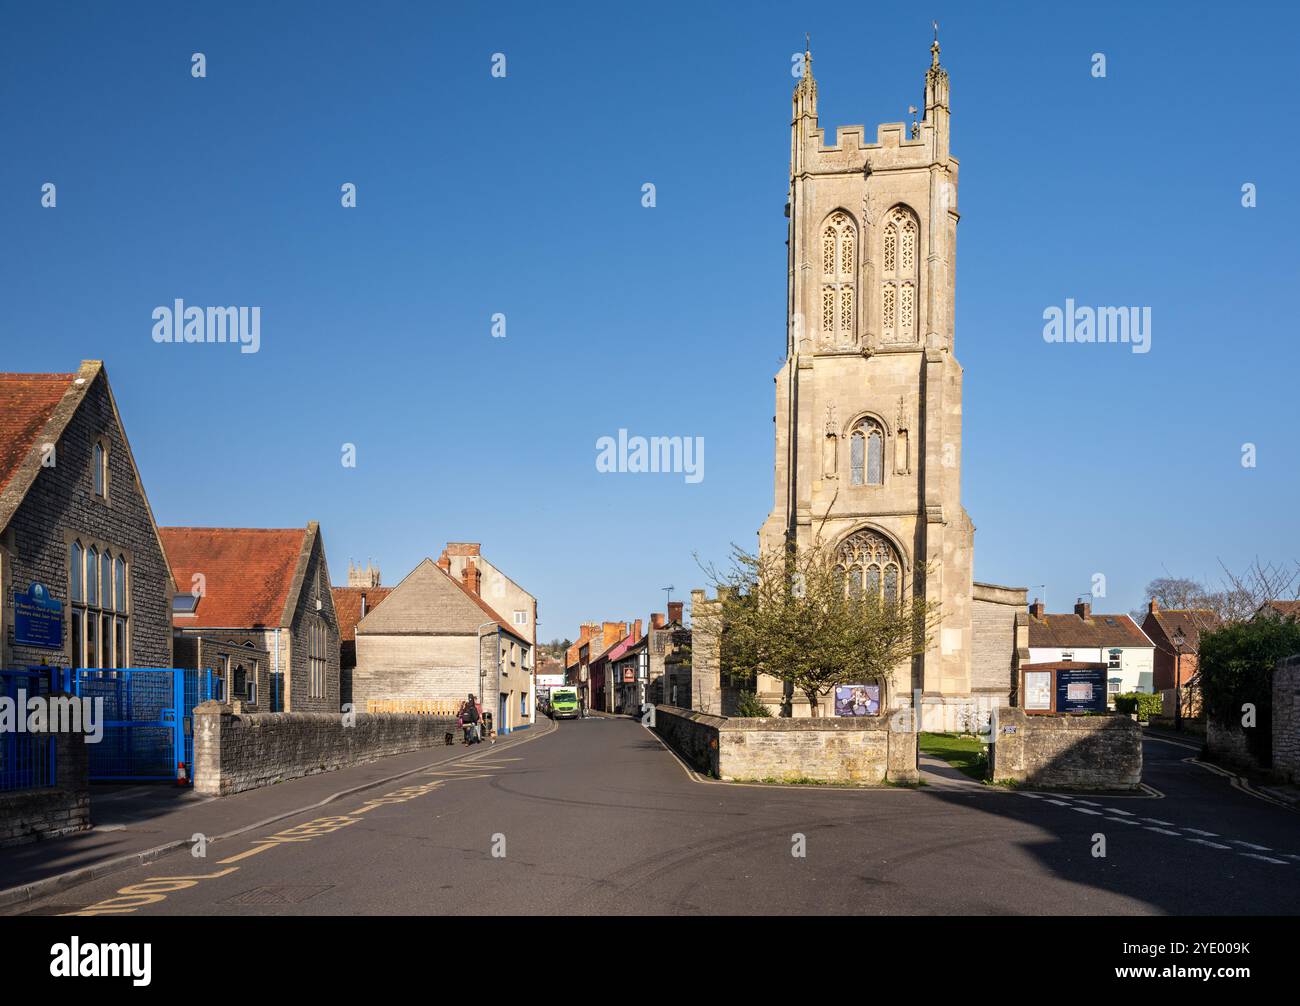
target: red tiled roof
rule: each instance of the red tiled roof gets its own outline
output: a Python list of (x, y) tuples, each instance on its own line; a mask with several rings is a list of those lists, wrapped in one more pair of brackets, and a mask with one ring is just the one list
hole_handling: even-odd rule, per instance
[(0, 492), (6, 489), (19, 468), (36, 446), (36, 439), (49, 420), (55, 408), (64, 396), (76, 374), (68, 373), (40, 373), (34, 374), (0, 373)]
[(1270, 608), (1279, 615), (1285, 618), (1295, 617), (1300, 615), (1300, 600), (1273, 600), (1265, 602), (1262, 607)]
[(1183, 632), (1184, 644), (1183, 652), (1196, 652), (1199, 645), (1199, 636), (1201, 632), (1217, 628), (1220, 624), (1220, 617), (1212, 609), (1172, 609), (1158, 608), (1153, 612), (1149, 611), (1143, 623), (1144, 632), (1149, 629), (1148, 634), (1156, 642), (1155, 628), (1165, 637), (1157, 642), (1161, 644), (1161, 649), (1167, 651), (1166, 643), (1172, 646), (1175, 635), (1180, 628)]
[(355, 631), (357, 623), (361, 620), (361, 596), (365, 595), (367, 603), (367, 613), (377, 607), (394, 588), (390, 587), (332, 587), (331, 591), (339, 626), (340, 640), (344, 642), (355, 640)]
[(195, 573), (204, 576), (204, 591), (193, 617), (177, 617), (177, 628), (243, 628), (280, 626), (308, 530), (304, 529), (200, 528), (162, 527), (158, 529), (179, 593), (191, 591)]
[(1063, 614), (1045, 614), (1041, 617), (1029, 616), (1029, 646), (1042, 648), (1099, 647), (1150, 647), (1152, 643), (1127, 614), (1092, 614), (1086, 619), (1075, 613)]

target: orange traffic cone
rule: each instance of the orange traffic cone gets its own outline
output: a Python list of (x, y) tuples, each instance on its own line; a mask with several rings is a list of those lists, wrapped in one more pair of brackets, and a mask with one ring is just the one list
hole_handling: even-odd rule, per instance
[(185, 763), (179, 760), (177, 764), (176, 786), (185, 786), (189, 784)]

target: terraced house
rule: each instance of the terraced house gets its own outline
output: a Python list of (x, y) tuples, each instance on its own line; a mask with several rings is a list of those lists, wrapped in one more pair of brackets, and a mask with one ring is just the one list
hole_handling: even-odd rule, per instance
[(339, 631), (320, 526), (314, 520), (301, 529), (169, 527), (161, 529), (162, 540), (180, 591), (175, 598), (173, 618), (178, 666), (209, 667), (223, 676), (226, 701), (239, 701), (254, 710), (337, 713), (340, 709)]

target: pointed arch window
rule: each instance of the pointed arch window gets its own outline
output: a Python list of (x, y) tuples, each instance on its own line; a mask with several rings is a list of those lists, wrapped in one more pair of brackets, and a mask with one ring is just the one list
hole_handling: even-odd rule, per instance
[(887, 343), (911, 343), (916, 342), (919, 280), (919, 227), (916, 217), (907, 209), (898, 206), (889, 215), (885, 224), (881, 262), (881, 320), (882, 340)]
[(855, 486), (872, 485), (882, 485), (884, 469), (884, 432), (880, 424), (873, 419), (865, 418), (856, 424), (850, 436), (850, 454), (851, 484)]
[(856, 292), (856, 254), (857, 228), (847, 213), (837, 211), (825, 222), (821, 237), (822, 265), (822, 338), (825, 345), (844, 347), (855, 345), (857, 341), (856, 330), (857, 303)]
[(853, 534), (842, 543), (837, 553), (836, 571), (847, 578), (849, 592), (854, 596), (874, 597), (892, 604), (899, 600), (902, 584), (902, 563), (892, 544), (876, 531), (862, 530)]

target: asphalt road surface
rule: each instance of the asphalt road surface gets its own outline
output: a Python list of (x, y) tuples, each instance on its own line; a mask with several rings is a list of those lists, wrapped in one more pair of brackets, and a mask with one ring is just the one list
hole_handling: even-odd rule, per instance
[(695, 779), (644, 727), (630, 719), (596, 718), (563, 722), (507, 749), (474, 750), (450, 764), (208, 848), (203, 860), (183, 853), (68, 890), (21, 911), (45, 916), (83, 911), (137, 915), (544, 914), (1191, 914), (1300, 913), (1300, 814), (1243, 793), (1229, 778), (1191, 763), (1196, 750), (1153, 740), (1145, 742), (1147, 795), (1110, 797), (1035, 794), (962, 784), (864, 790), (829, 787), (737, 786)]

